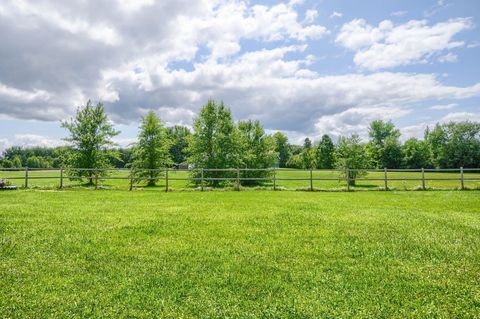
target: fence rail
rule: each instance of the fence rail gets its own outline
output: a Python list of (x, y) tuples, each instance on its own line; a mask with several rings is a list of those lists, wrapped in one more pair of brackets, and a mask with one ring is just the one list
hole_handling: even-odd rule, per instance
[[(30, 168), (0, 168), (0, 177), (9, 180), (24, 180), (23, 187), (28, 189), (30, 180), (58, 179), (60, 188), (65, 188), (65, 180), (78, 180), (89, 179), (97, 190), (100, 180), (124, 180), (129, 182), (129, 189), (132, 190), (137, 182), (152, 181), (165, 181), (165, 191), (169, 192), (169, 181), (184, 181), (198, 183), (202, 191), (208, 182), (234, 182), (236, 190), (240, 190), (243, 182), (271, 182), (275, 191), (278, 187), (278, 182), (287, 181), (304, 181), (309, 182), (309, 190), (314, 191), (313, 181), (336, 181), (345, 183), (347, 192), (353, 186), (351, 182), (368, 181), (383, 182), (383, 187), (376, 187), (389, 190), (389, 182), (402, 181), (416, 181), (421, 182), (421, 189), (427, 189), (426, 183), (430, 181), (458, 181), (458, 188), (465, 189), (465, 182), (480, 182), (480, 168), (436, 169), (347, 169), (310, 169), (268, 168), (264, 169), (252, 168), (173, 168), (151, 169), (105, 168)], [(360, 172), (373, 173), (382, 173), (383, 176), (367, 177), (352, 177), (354, 173)], [(420, 177), (401, 177), (389, 176), (389, 173), (403, 173), (420, 173)], [(307, 174), (303, 177), (283, 177), (278, 175), (285, 172), (297, 172)], [(458, 176), (452, 177), (450, 175), (438, 177), (426, 176), (426, 173), (458, 173)], [(319, 172), (331, 172), (340, 175), (336, 177), (320, 177), (313, 175)], [(242, 173), (262, 172), (268, 175), (260, 177), (242, 176)], [(222, 173), (232, 172), (231, 176), (214, 177), (208, 176), (208, 173)], [(169, 176), (169, 172), (185, 172), (189, 174), (185, 177)], [(104, 174), (108, 172), (126, 172), (126, 176), (109, 176)], [(36, 172), (58, 172), (58, 175), (31, 175)], [(3, 176), (5, 172), (21, 172), (22, 175)], [(79, 172), (91, 172), (91, 176), (82, 176)], [(139, 173), (151, 173), (152, 177), (139, 175)], [(474, 177), (465, 175), (465, 173), (471, 174), (475, 173)], [(162, 174), (162, 176), (153, 176), (156, 174)]]

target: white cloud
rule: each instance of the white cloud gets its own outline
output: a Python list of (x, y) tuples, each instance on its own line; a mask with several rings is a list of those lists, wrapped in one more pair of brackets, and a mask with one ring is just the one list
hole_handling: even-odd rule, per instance
[(450, 52), (446, 54), (439, 57), (438, 60), (441, 63), (453, 63), (458, 61), (458, 57), (457, 55)]
[(33, 134), (16, 134), (10, 139), (4, 138), (0, 139), (0, 154), (6, 149), (13, 146), (28, 147), (40, 146), (45, 147), (55, 147), (67, 144), (62, 140), (45, 136)]
[(434, 110), (446, 110), (451, 109), (459, 106), (458, 105), (457, 103), (451, 103), (449, 104), (442, 104), (430, 106), (429, 109)]
[(0, 99), (7, 101), (12, 101), (21, 103), (40, 102), (46, 102), (51, 97), (47, 92), (43, 90), (33, 89), (32, 91), (28, 91), (22, 90), (7, 86), (1, 83), (0, 84)]
[[(73, 34), (83, 34), (94, 40), (102, 42), (108, 45), (118, 45), (122, 41), (121, 37), (113, 27), (104, 23), (93, 23), (81, 18), (73, 16), (65, 12), (58, 12), (53, 6), (21, 0), (10, 2), (11, 6), (3, 7), (2, 11), (3, 15), (8, 15), (10, 19), (21, 19), (28, 22), (22, 25), (23, 28), (30, 28), (35, 29), (39, 26), (35, 21), (35, 19), (42, 22)], [(22, 19), (26, 17), (30, 18), (28, 20)]]
[[(255, 5), (248, 1), (232, 0), (189, 1), (185, 0), (137, 1), (26, 1), (0, 4), (0, 37), (3, 41), (0, 56), (0, 116), (51, 121), (62, 119), (72, 115), (76, 108), (88, 99), (104, 101), (108, 113), (116, 123), (135, 124), (147, 110), (155, 110), (168, 125), (181, 123), (189, 125), (201, 106), (210, 98), (225, 101), (237, 119), (253, 118), (261, 120), (267, 129), (286, 131), (297, 138), (318, 133), (321, 124), (338, 123), (337, 131), (341, 131), (344, 122), (352, 128), (360, 127), (374, 116), (382, 117), (394, 110), (393, 116), (407, 112), (411, 104), (446, 99), (450, 102), (480, 95), (480, 83), (462, 87), (444, 84), (440, 75), (382, 72), (366, 74), (359, 73), (336, 75), (324, 74), (314, 63), (318, 56), (312, 43), (330, 32), (317, 23), (317, 10), (296, 7), (301, 1), (268, 5)], [(337, 38), (337, 42), (360, 53), (377, 50), (376, 45), (397, 48), (395, 54), (379, 49), (378, 57), (381, 63), (393, 54), (395, 65), (447, 55), (446, 49), (407, 58), (404, 51), (410, 37), (423, 51), (424, 42), (443, 43), (448, 49), (462, 44), (451, 40), (455, 32), (450, 28), (465, 29), (470, 19), (457, 19), (430, 26), (420, 20), (398, 25), (385, 21), (374, 27), (361, 19), (345, 24)], [(369, 67), (380, 68), (366, 58), (362, 63)], [(359, 116), (358, 124), (353, 124), (351, 117)], [(305, 9), (305, 16), (298, 13)]]
[(480, 47), (480, 42), (478, 41), (474, 41), (472, 42), (468, 44), (467, 43), (467, 48), (475, 48)]
[(155, 1), (153, 0), (118, 0), (120, 8), (126, 12), (134, 12), (154, 5)]
[(425, 130), (429, 127), (431, 128), (437, 123), (448, 123), (452, 121), (456, 122), (463, 121), (469, 121), (480, 122), (480, 112), (454, 112), (448, 114), (437, 120), (433, 121), (424, 122), (417, 124), (401, 128), (400, 130), (402, 135), (401, 136), (402, 141), (406, 140), (413, 137), (420, 139), (424, 137)]
[(480, 122), (480, 114), (479, 112), (475, 113), (471, 112), (453, 112), (455, 113), (450, 113), (446, 115), (439, 120), (440, 123), (447, 123), (452, 121), (456, 122), (461, 121), (469, 121)]
[(136, 138), (124, 138), (116, 137), (111, 140), (115, 143), (116, 146), (125, 148), (130, 147), (134, 144), (138, 142), (138, 139)]
[(391, 16), (397, 17), (401, 17), (407, 14), (409, 12), (404, 10), (400, 10), (398, 11), (393, 12), (392, 11)]
[[(146, 98), (139, 103), (139, 107), (155, 109), (154, 105), (159, 102), (163, 107), (183, 109), (180, 113), (191, 119), (205, 101), (212, 97), (224, 100), (233, 110), (234, 115), (239, 119), (252, 118), (261, 119), (267, 128), (273, 129), (314, 131), (314, 125), (319, 117), (343, 112), (352, 108), (369, 108), (390, 105), (405, 107), (412, 103), (435, 99), (461, 99), (480, 95), (480, 84), (463, 88), (443, 85), (435, 75), (423, 74), (389, 73), (377, 73), (368, 75), (352, 74), (337, 76), (321, 76), (307, 67), (311, 62), (311, 58), (289, 60), (284, 57), (290, 53), (300, 53), (306, 49), (306, 45), (281, 47), (274, 49), (244, 53), (236, 59), (222, 62), (211, 60), (195, 64), (193, 70), (171, 70), (160, 63), (156, 64), (154, 59), (133, 62), (146, 72), (140, 78), (131, 65), (122, 66), (121, 71), (113, 72), (103, 79), (105, 85), (119, 92), (127, 92), (135, 88)], [(115, 103), (119, 121), (136, 120), (141, 113), (128, 102), (121, 100)], [(184, 124), (189, 122), (182, 117), (176, 120), (182, 119)], [(165, 116), (172, 116), (166, 111)], [(183, 112), (189, 109), (192, 113)]]
[(304, 22), (307, 23), (313, 23), (318, 16), (318, 10), (308, 9), (305, 14), (305, 18)]
[(334, 11), (330, 16), (331, 19), (339, 17), (341, 17), (344, 15), (340, 12)]
[[(395, 26), (390, 20), (384, 20), (375, 28), (362, 19), (357, 19), (343, 25), (335, 41), (348, 49), (355, 51), (354, 61), (357, 66), (371, 70), (375, 70), (417, 63), (426, 63), (433, 54), (465, 45), (464, 42), (451, 40), (457, 33), (472, 28), (473, 24), (471, 18), (456, 18), (429, 26), (425, 20), (414, 20)], [(452, 59), (453, 55), (446, 57)]]
[(444, 0), (437, 0), (436, 3), (427, 10), (424, 11), (424, 16), (429, 17), (434, 15), (439, 11), (450, 6), (450, 3), (448, 3)]
[(369, 124), (374, 120), (390, 120), (400, 118), (410, 113), (411, 110), (399, 107), (376, 107), (352, 108), (340, 113), (320, 117), (315, 125), (317, 132), (317, 136), (328, 134), (335, 138), (355, 133), (359, 134), (363, 139), (367, 138)]

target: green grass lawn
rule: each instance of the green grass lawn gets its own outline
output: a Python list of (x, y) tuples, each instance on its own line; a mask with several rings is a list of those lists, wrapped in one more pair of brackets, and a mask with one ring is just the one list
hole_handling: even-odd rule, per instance
[(318, 193), (314, 192), (179, 192), (165, 193), (149, 191), (91, 190), (29, 190), (0, 192), (0, 318), (102, 318), (140, 317), (187, 318), (209, 317), (214, 318), (475, 318), (480, 317), (480, 191)]
[[(279, 189), (296, 190), (305, 190), (310, 188), (310, 172), (303, 170), (279, 169), (276, 174), (277, 180), (276, 185)], [(460, 172), (425, 172), (425, 179), (448, 179), (446, 180), (427, 180), (426, 187), (430, 189), (460, 189)], [(388, 181), (388, 188), (398, 190), (408, 190), (419, 189), (423, 186), (421, 180), (409, 180), (422, 178), (421, 172), (389, 172), (388, 177), (396, 180)], [(317, 190), (346, 190), (346, 183), (339, 179), (339, 171), (313, 171), (313, 187)], [(35, 170), (29, 172), (29, 188), (57, 188), (60, 183), (60, 170), (47, 171)], [(111, 171), (109, 175), (110, 179), (99, 180), (99, 185), (104, 188), (129, 189), (128, 171)], [(178, 171), (170, 170), (169, 175), (169, 190), (191, 190), (199, 187), (186, 180), (177, 180), (188, 178), (190, 173), (183, 171)], [(352, 190), (376, 190), (384, 188), (384, 180), (379, 180), (384, 178), (384, 172), (369, 172), (367, 176), (362, 177), (376, 180), (359, 180), (355, 187), (351, 187)], [(24, 183), (25, 171), (0, 171), (0, 178), (8, 178), (14, 186), (23, 187)], [(480, 172), (467, 172), (463, 175), (466, 180), (464, 186), (470, 189), (480, 189)], [(71, 180), (65, 177), (63, 186), (70, 187), (85, 186), (85, 181)], [(159, 190), (165, 190), (165, 181), (163, 176), (157, 184)], [(273, 188), (273, 182), (265, 182), (262, 186), (268, 188)], [(143, 188), (147, 182), (135, 183), (135, 187)], [(327, 178), (333, 180), (314, 180), (317, 178)], [(308, 180), (295, 180), (299, 178)], [(234, 186), (234, 181), (230, 186)]]

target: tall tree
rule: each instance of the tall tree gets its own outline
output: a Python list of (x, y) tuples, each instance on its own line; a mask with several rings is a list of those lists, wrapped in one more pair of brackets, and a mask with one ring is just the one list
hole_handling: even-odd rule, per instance
[[(188, 161), (197, 168), (235, 168), (240, 166), (241, 162), (241, 143), (238, 130), (234, 123), (229, 109), (222, 102), (218, 105), (214, 100), (210, 100), (202, 108), (198, 117), (194, 120), (193, 131), (193, 135), (189, 137), (188, 155), (189, 153)], [(215, 172), (211, 171), (205, 173), (204, 177), (216, 177), (235, 176), (230, 172)], [(211, 180), (207, 183), (216, 186), (221, 183), (216, 180)], [(195, 171), (193, 175), (198, 178), (199, 172)]]
[(446, 168), (447, 166), (446, 149), (446, 145), (448, 140), (446, 132), (443, 126), (437, 123), (433, 129), (427, 128), (425, 132), (425, 142), (426, 142), (431, 155), (431, 161), (434, 167), (439, 168)]
[(282, 167), (286, 167), (290, 156), (288, 140), (287, 136), (281, 132), (276, 132), (273, 136), (275, 143), (275, 151), (278, 155), (278, 166), (284, 168)]
[(415, 138), (410, 138), (404, 143), (403, 148), (403, 164), (405, 168), (413, 169), (418, 168), (428, 168), (431, 166), (430, 161), (430, 153), (427, 144), (423, 141), (419, 140)]
[(468, 167), (477, 167), (480, 162), (480, 123), (467, 121), (463, 122), (452, 122), (444, 124), (437, 124), (432, 131), (427, 130), (425, 136), (426, 142), (432, 155), (432, 161), (435, 167), (449, 168)]
[(461, 167), (474, 168), (478, 167), (480, 163), (480, 122), (475, 122), (465, 121), (463, 122), (450, 122), (445, 125), (448, 137), (448, 141), (446, 150), (447, 160), (447, 166), (454, 168)]
[(23, 166), (21, 158), (19, 155), (15, 155), (13, 158), (12, 162), (12, 166), (15, 168), (21, 168)]
[[(118, 154), (110, 148), (114, 145), (112, 138), (119, 134), (119, 131), (115, 130), (113, 126), (108, 119), (101, 102), (94, 106), (89, 100), (86, 105), (78, 109), (75, 117), (70, 120), (62, 123), (62, 127), (66, 128), (71, 135), (64, 139), (71, 143), (72, 154), (69, 158), (69, 166), (76, 168), (86, 168), (90, 169), (99, 168), (106, 168), (110, 166), (110, 157), (118, 157)], [(90, 184), (93, 182), (94, 171), (89, 170), (74, 172), (78, 176), (85, 176)]]
[[(259, 121), (247, 120), (249, 121), (239, 121), (238, 128), (243, 149), (242, 154), (242, 166), (246, 168), (259, 169), (271, 168), (274, 165), (276, 156), (274, 139), (270, 136), (266, 135), (264, 130)], [(265, 178), (269, 176), (271, 172), (260, 170), (259, 171), (254, 170), (250, 171), (242, 171), (242, 178)], [(259, 181), (252, 181), (246, 180), (243, 184), (259, 184)]]
[(402, 157), (401, 154), (401, 146), (399, 140), (400, 132), (391, 121), (385, 122), (381, 120), (372, 121), (369, 128), (370, 145), (368, 147), (369, 153), (371, 153), (373, 164), (377, 167), (385, 167), (396, 168), (400, 166)]
[(365, 145), (361, 143), (359, 136), (354, 134), (349, 137), (341, 137), (338, 144), (335, 154), (335, 167), (342, 170), (341, 176), (347, 176), (345, 173), (348, 168), (349, 185), (355, 185), (355, 179), (367, 174), (365, 170), (370, 166), (370, 160), (365, 149)]
[(139, 129), (138, 142), (134, 147), (133, 157), (134, 159), (132, 165), (135, 170), (140, 169), (136, 173), (139, 182), (143, 178), (148, 178), (148, 186), (154, 186), (161, 173), (159, 169), (168, 167), (173, 163), (171, 159), (169, 150), (171, 145), (167, 135), (167, 131), (162, 124), (160, 120), (152, 110), (146, 116), (142, 118), (142, 123)]
[(381, 150), (382, 166), (389, 168), (400, 168), (402, 164), (403, 156), (401, 143), (400, 143), (399, 139), (393, 136), (390, 136), (385, 139), (385, 142)]
[(329, 135), (323, 135), (319, 144), (317, 147), (317, 168), (324, 169), (330, 169), (334, 167), (335, 161), (334, 155), (335, 147)]
[(190, 130), (186, 126), (176, 125), (174, 127), (168, 128), (168, 134), (171, 141), (170, 153), (173, 161), (176, 165), (185, 164), (187, 156), (188, 139), (191, 134)]
[(313, 148), (311, 140), (309, 138), (305, 138), (301, 158), (302, 156), (302, 167), (306, 169), (311, 169), (316, 167), (316, 156), (314, 148)]

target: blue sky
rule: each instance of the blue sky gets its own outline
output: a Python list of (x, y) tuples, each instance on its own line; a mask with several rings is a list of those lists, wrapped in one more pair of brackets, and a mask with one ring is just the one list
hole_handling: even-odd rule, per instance
[(122, 132), (116, 141), (123, 146), (135, 141), (139, 119), (150, 110), (154, 110), (167, 125), (189, 125), (207, 98), (221, 99), (230, 107), (236, 120), (249, 118), (261, 120), (268, 132), (280, 130), (288, 134), (292, 142), (298, 142), (307, 136), (315, 140), (326, 132), (335, 138), (342, 134), (358, 133), (365, 138), (369, 122), (375, 119), (391, 120), (401, 129), (403, 138), (421, 137), (426, 126), (453, 120), (480, 120), (480, 84), (478, 60), (480, 53), (480, 1), (416, 1), (238, 1), (208, 0), (193, 2), (184, 0), (53, 1), (0, 1), (0, 34), (2, 41), (0, 52), (0, 150), (13, 145), (60, 145), (65, 134), (59, 123), (72, 116), (77, 108), (89, 99), (103, 102), (111, 118)]

